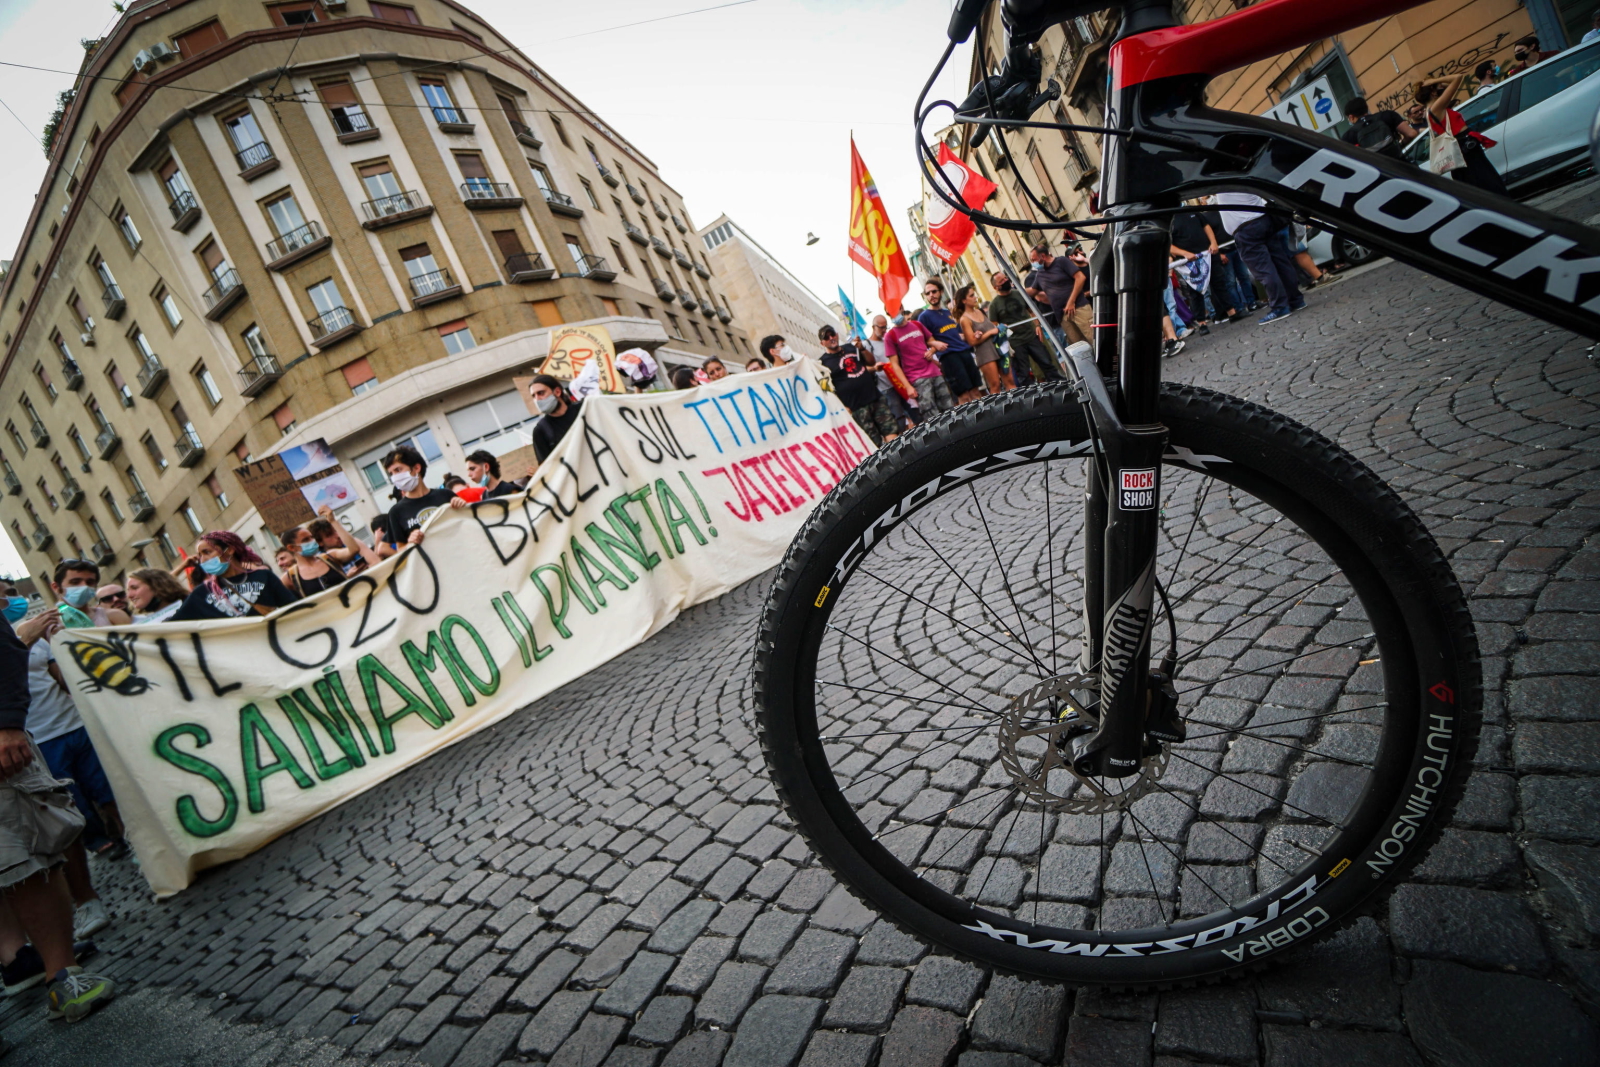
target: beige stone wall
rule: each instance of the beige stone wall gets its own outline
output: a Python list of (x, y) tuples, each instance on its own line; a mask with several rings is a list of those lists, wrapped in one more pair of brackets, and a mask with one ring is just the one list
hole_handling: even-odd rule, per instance
[[(836, 316), (734, 224), (733, 237), (704, 252), (718, 274), (735, 320), (743, 325), (753, 350), (763, 337), (775, 334), (784, 337), (792, 349), (805, 355), (818, 355), (822, 351), (817, 334), (822, 325), (840, 326)], [(698, 235), (703, 250), (705, 236), (730, 221), (724, 215), (703, 228)], [(875, 295), (863, 294), (861, 305), (876, 304)]]
[[(154, 544), (140, 554), (129, 546), (165, 531), (176, 545), (193, 543), (180, 509), (190, 504), (204, 527), (254, 528), (253, 512), (231, 473), (239, 453), (268, 454), (284, 441), (273, 414), (287, 407), (300, 428), (337, 409), (352, 447), (392, 426), (401, 431), (498, 389), (475, 380), (454, 391), (451, 375), (412, 411), (372, 392), (353, 397), (341, 368), (363, 357), (385, 383), (472, 356), (447, 357), (437, 327), (464, 319), (479, 347), (540, 335), (551, 322), (657, 320), (661, 329), (618, 328), (652, 348), (669, 342), (685, 361), (744, 351), (750, 340), (743, 326), (662, 302), (650, 281), (658, 273), (697, 298), (719, 299), (726, 282), (700, 254), (683, 200), (642, 153), (475, 17), (448, 0), (419, 0), (417, 26), (381, 21), (359, 0), (305, 28), (272, 25), (267, 7), (243, 0), (155, 0), (126, 15), (87, 58), (78, 98), (66, 116), (13, 269), (0, 285), (0, 425), (15, 423), (25, 445), (0, 430), (0, 454), (19, 491), (0, 494), (0, 520), (15, 541), (14, 521), (30, 543), (18, 545), (32, 574), (44, 574), (62, 554), (87, 553), (103, 535), (111, 574), (164, 559)], [(267, 244), (277, 237), (263, 205), (284, 192), (329, 236), (327, 246), (292, 264), (271, 264)], [(387, 160), (401, 188), (418, 194), (432, 211), (380, 228), (368, 227), (359, 164)], [(329, 278), (363, 329), (320, 348), (307, 321), (317, 315), (306, 288)], [(316, 86), (334, 78), (349, 81), (378, 136), (346, 144), (320, 100)], [(165, 61), (134, 77), (134, 54), (218, 18), (227, 39), (206, 51)], [(418, 307), (399, 250), (423, 243), (461, 291)], [(455, 151), (474, 151), (513, 199), (482, 211), (464, 202)], [(247, 106), (278, 164), (243, 171), (222, 123)], [(243, 333), (254, 325), (284, 373), (253, 398), (242, 396)], [(210, 242), (238, 273), (244, 295), (212, 321), (203, 295), (213, 285), (200, 255)], [(508, 229), (561, 276), (513, 284), (492, 233)], [(201, 210), (179, 230), (156, 169), (169, 158), (178, 163)], [(443, 79), (472, 131), (441, 129), (420, 90), (419, 73)], [(647, 268), (622, 219), (661, 235), (711, 277), (659, 258)], [(133, 328), (145, 336), (169, 374), (149, 398), (141, 396)], [(567, 235), (618, 272), (614, 282), (580, 276), (566, 246)], [(42, 477), (59, 505), (64, 499), (56, 456), (85, 492), (79, 507), (51, 509), (36, 483)], [(110, 319), (91, 262), (98, 256), (115, 276), (126, 304)], [(187, 469), (178, 464), (179, 411), (194, 425), (205, 453)], [(534, 181), (536, 164), (583, 214), (554, 213)], [(121, 441), (107, 460), (98, 454), (92, 397)], [(70, 391), (51, 333), (59, 331), (82, 372), (82, 386)], [(155, 514), (134, 523), (127, 500), (138, 485), (149, 492)], [(513, 98), (537, 148), (515, 132), (497, 97)], [(142, 240), (135, 249), (122, 237), (113, 218), (126, 208)], [(69, 304), (74, 293), (95, 323), (90, 346)], [(42, 448), (34, 440), (22, 399), (30, 401), (50, 439)], [(162, 290), (171, 293), (182, 318), (172, 327), (156, 302)], [(110, 379), (115, 371), (132, 387), (131, 407), (120, 402)], [(35, 524), (26, 502), (53, 540), (41, 549), (30, 544)], [(213, 404), (196, 372), (204, 368), (222, 396)], [(140, 442), (148, 432), (167, 461), (163, 469)], [(214, 501), (205, 481), (215, 473), (228, 505)], [(88, 442), (87, 461), (70, 444), (72, 427)], [(123, 513), (120, 520), (100, 499), (109, 488)], [(50, 397), (34, 366), (43, 365), (58, 395)], [(590, 146), (618, 184), (613, 189), (590, 156)], [(647, 199), (641, 207), (626, 192), (631, 184)], [(293, 66), (278, 73), (292, 46)]]

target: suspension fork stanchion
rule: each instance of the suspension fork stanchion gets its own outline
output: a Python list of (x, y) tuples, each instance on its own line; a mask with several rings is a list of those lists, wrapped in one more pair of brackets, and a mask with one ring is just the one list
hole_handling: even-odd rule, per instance
[[(1101, 464), (1098, 455), (1086, 462), (1084, 530), (1090, 534), (1085, 537), (1082, 580), (1084, 629), (1080, 668), (1083, 673), (1097, 673), (1101, 661), (1104, 563), (1103, 540), (1097, 533), (1105, 529), (1108, 516), (1108, 487), (1101, 473)], [(1115, 382), (1118, 329), (1113, 241), (1115, 226), (1103, 227), (1089, 261), (1094, 318), (1093, 335), (1094, 362), (1104, 383)]]
[[(1120, 387), (1114, 401), (1102, 390), (1115, 411), (1095, 410), (1111, 483), (1106, 494), (1101, 566), (1102, 584), (1099, 726), (1077, 750), (1073, 763), (1079, 773), (1121, 778), (1138, 772), (1146, 752), (1145, 726), (1149, 707), (1149, 673), (1159, 509), (1160, 469), (1168, 432), (1157, 420), (1162, 334), (1159, 326), (1170, 238), (1166, 221), (1144, 220), (1117, 226), (1112, 248), (1115, 267), (1117, 353)], [(1148, 205), (1127, 205), (1130, 212), (1150, 209)]]

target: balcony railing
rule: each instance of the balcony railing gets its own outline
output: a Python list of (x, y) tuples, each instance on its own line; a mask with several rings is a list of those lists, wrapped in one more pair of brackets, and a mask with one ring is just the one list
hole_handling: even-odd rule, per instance
[(216, 320), (245, 294), (243, 285), (236, 269), (230, 267), (218, 276), (214, 284), (202, 294), (206, 310), (205, 317), (209, 320)]
[(415, 306), (441, 299), (459, 292), (460, 288), (447, 268), (441, 268), (431, 272), (410, 276), (409, 281)]
[(699, 309), (704, 316), (708, 319), (714, 318), (717, 311), (709, 299), (700, 300), (700, 305)]
[(541, 191), (545, 200), (553, 212), (571, 217), (580, 217), (584, 212), (575, 204), (571, 197), (553, 190), (546, 189)]
[(241, 383), (241, 393), (247, 397), (255, 397), (273, 382), (282, 377), (283, 371), (281, 366), (273, 355), (262, 353), (253, 356), (238, 372)]
[(176, 194), (169, 204), (169, 210), (174, 220), (173, 228), (182, 232), (186, 232), (200, 216), (200, 208), (194, 194), (187, 189)]
[(168, 372), (157, 357), (151, 356), (144, 360), (137, 373), (137, 378), (140, 384), (140, 395), (147, 399), (152, 398), (161, 388), (168, 378)]
[(63, 506), (70, 510), (75, 509), (84, 501), (85, 495), (81, 486), (75, 479), (66, 478), (63, 483), (62, 488)]
[(516, 139), (521, 143), (535, 149), (542, 147), (542, 143), (527, 125), (515, 119), (510, 119), (510, 124)]
[(619, 179), (605, 166), (597, 163), (596, 167), (603, 181), (609, 186), (614, 188), (621, 184)]
[(540, 253), (519, 253), (508, 257), (505, 263), (505, 270), (511, 282), (516, 283), (545, 280), (554, 276), (556, 271), (545, 263)]
[(413, 191), (402, 191), (397, 193), (367, 201), (362, 204), (362, 209), (367, 225), (389, 221), (396, 221), (400, 218), (431, 210), (421, 193)]
[(655, 252), (664, 258), (671, 258), (672, 251), (665, 241), (652, 235), (649, 239), (650, 245)]
[(97, 451), (101, 459), (109, 459), (121, 445), (121, 437), (114, 429), (108, 427), (101, 430), (96, 436), (95, 441)]
[(278, 265), (280, 261), (289, 260), (301, 253), (306, 252), (327, 238), (319, 222), (311, 221), (267, 243), (266, 252), (269, 265)]
[(119, 287), (113, 282), (107, 282), (103, 289), (102, 298), (106, 311), (106, 317), (114, 321), (121, 319), (126, 307), (126, 301)]
[(20, 494), (22, 487), (20, 480), (14, 472), (8, 472), (4, 475), (3, 482), (7, 495), (16, 495)]
[(722, 324), (727, 324), (731, 322), (732, 314), (726, 307), (718, 305), (716, 309), (716, 313), (717, 317)]
[(623, 227), (628, 238), (641, 245), (648, 245), (648, 238), (645, 233), (632, 223), (624, 219), (623, 222)]
[(309, 320), (308, 325), (312, 334), (314, 344), (319, 346), (330, 345), (356, 332), (360, 327), (352, 311), (342, 306), (336, 306)]
[(191, 430), (185, 430), (179, 434), (175, 442), (175, 450), (178, 456), (179, 466), (185, 468), (191, 467), (198, 463), (204, 454), (204, 447), (196, 433)]
[(626, 187), (627, 195), (637, 204), (642, 206), (648, 201), (642, 192), (630, 183)]
[(115, 554), (108, 542), (102, 539), (95, 542), (89, 549), (90, 556), (97, 565), (104, 566), (108, 565), (115, 560)]
[(651, 200), (650, 205), (654, 213), (658, 219), (663, 220), (669, 219), (669, 212), (665, 209)]
[(681, 218), (673, 214), (671, 221), (675, 228), (682, 234), (687, 233), (688, 228)]
[(671, 284), (665, 279), (658, 277), (652, 279), (655, 292), (660, 299), (671, 301), (674, 297), (674, 290)]
[(685, 268), (692, 268), (694, 264), (687, 254), (682, 249), (673, 249), (673, 258), (679, 265)]
[(441, 107), (435, 106), (431, 108), (439, 129), (444, 132), (453, 133), (471, 133), (475, 128), (474, 124), (468, 121), (460, 111), (453, 107)]
[(33, 422), (31, 426), (31, 434), (36, 446), (43, 447), (47, 445), (50, 439), (50, 435), (46, 427), (40, 422)]
[(686, 290), (678, 290), (676, 295), (679, 302), (685, 309), (692, 311), (698, 307), (698, 303), (693, 294)]
[(235, 152), (236, 161), (241, 173), (254, 172), (251, 176), (266, 172), (271, 169), (267, 164), (275, 164), (277, 160), (271, 147), (267, 142), (262, 141)]
[(48, 546), (53, 540), (53, 536), (49, 530), (42, 525), (35, 527), (31, 539), (34, 550), (42, 550)]
[(519, 206), (524, 198), (510, 184), (475, 178), (461, 184), (460, 189), (463, 200), (468, 207), (478, 209)]
[(329, 113), (339, 140), (343, 143), (365, 140), (378, 136), (380, 132), (370, 120), (361, 107), (357, 105), (347, 105), (330, 108)]
[(587, 254), (575, 261), (580, 276), (591, 278), (600, 281), (610, 281), (616, 279), (616, 272), (605, 258), (592, 254)]
[(709, 268), (701, 263), (695, 262), (693, 266), (694, 272), (703, 279), (709, 279), (711, 275)]
[(143, 491), (136, 491), (128, 496), (127, 500), (133, 521), (145, 521), (154, 515), (155, 511), (153, 503), (147, 493)]
[(64, 358), (61, 363), (65, 386), (68, 391), (76, 391), (81, 388), (84, 379), (80, 366), (73, 360)]

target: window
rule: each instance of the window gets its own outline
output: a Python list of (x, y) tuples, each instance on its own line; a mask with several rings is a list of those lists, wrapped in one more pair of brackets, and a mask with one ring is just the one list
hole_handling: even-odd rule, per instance
[(343, 80), (318, 84), (316, 89), (338, 133), (344, 135), (368, 133), (374, 129), (362, 108), (350, 82)]
[(388, 160), (380, 162), (358, 166), (358, 173), (370, 199), (375, 201), (400, 194), (402, 190)]
[(675, 314), (668, 312), (667, 317), (671, 326), (671, 334), (674, 338), (682, 340), (682, 329), (681, 324)]
[(273, 419), (280, 432), (280, 436), (285, 436), (293, 430), (296, 424), (296, 419), (289, 405), (285, 403), (276, 409), (273, 413)]
[(176, 329), (183, 320), (176, 301), (170, 290), (163, 287), (157, 291), (156, 299), (170, 327)]
[(205, 531), (196, 512), (188, 501), (184, 501), (178, 508), (178, 514), (182, 517), (192, 533), (197, 535)]
[(548, 199), (556, 190), (548, 170), (540, 164), (529, 161), (529, 165), (532, 170), (534, 179), (542, 194)]
[(620, 306), (616, 300), (606, 297), (601, 297), (601, 302), (608, 315), (615, 316), (621, 316)]
[(450, 354), (456, 354), (476, 347), (476, 342), (464, 320), (458, 320), (438, 326), (438, 330), (446, 352)]
[(289, 234), (305, 226), (305, 219), (293, 195), (289, 194), (278, 198), (264, 205), (276, 233), (281, 237)]
[(504, 262), (509, 265), (511, 260), (526, 253), (517, 230), (495, 230), (491, 235)]
[(426, 102), (430, 107), (436, 120), (441, 123), (464, 123), (466, 120), (455, 104), (445, 83), (436, 79), (419, 79), (420, 87)]
[(136, 325), (128, 335), (130, 340), (145, 362), (158, 362), (157, 358), (146, 337)]
[(269, 5), (268, 9), (274, 24), (281, 26), (296, 26), (318, 22), (318, 4), (312, 0), (302, 0), (300, 2)]
[(486, 196), (494, 196), (493, 184), (481, 158), (477, 153), (455, 152), (454, 157), (464, 181), (471, 195)]
[(570, 234), (564, 234), (563, 237), (569, 254), (579, 275), (586, 275), (588, 271), (585, 252), (578, 237)]
[(599, 201), (590, 182), (585, 179), (580, 179), (580, 183), (590, 204), (594, 209), (599, 210), (601, 206)]
[(389, 21), (416, 25), (420, 25), (420, 21), (414, 10), (409, 7), (377, 2), (371, 2), (369, 6), (373, 17)]
[(353, 395), (360, 395), (373, 389), (380, 383), (365, 356), (345, 365), (341, 369), (347, 384)]
[(428, 278), (438, 274), (439, 268), (428, 244), (422, 243), (399, 249), (399, 255), (404, 265), (407, 275), (413, 282), (413, 288), (415, 289), (419, 279)]
[(254, 461), (253, 455), (246, 440), (242, 440), (232, 449), (233, 453), (239, 462), (243, 464), (247, 464)]
[(571, 148), (570, 142), (560, 119), (551, 114), (550, 119), (555, 129), (558, 138), (564, 146)]
[(41, 477), (36, 483), (41, 495), (49, 507), (53, 511), (58, 510), (59, 506), (58, 502), (49, 489), (46, 480)]
[(64, 363), (71, 364), (75, 362), (71, 353), (64, 339), (59, 332), (53, 332), (51, 336), (51, 340), (53, 344), (57, 349)]
[(348, 319), (349, 313), (344, 306), (337, 286), (332, 278), (326, 278), (307, 288), (308, 297), (317, 311), (324, 319), (324, 325), (332, 329), (341, 328), (345, 325), (349, 325), (349, 321), (342, 322), (337, 326), (329, 326), (330, 315), (336, 317), (341, 313)]
[(125, 473), (129, 483), (137, 493), (145, 493), (146, 489), (135, 467), (131, 464), (125, 468)]
[(690, 324), (696, 336), (697, 341), (701, 346), (705, 345), (705, 338), (700, 325), (698, 321), (691, 320)]
[(116, 225), (131, 250), (137, 250), (142, 243), (142, 239), (131, 216), (126, 209), (119, 207), (115, 214)]
[(86, 462), (90, 461), (91, 455), (87, 444), (77, 427), (74, 425), (69, 428), (67, 435), (79, 457), (81, 461)]
[(115, 290), (118, 285), (108, 265), (102, 257), (97, 254), (92, 258), (92, 266), (101, 283), (109, 290)]
[(34, 370), (35, 375), (41, 384), (48, 398), (52, 403), (57, 397), (57, 391), (46, 369), (42, 363), (36, 363)]
[(181, 433), (189, 435), (197, 440), (198, 435), (193, 424), (181, 402), (176, 402), (172, 405), (171, 413)]
[(211, 407), (217, 406), (223, 399), (222, 394), (208, 368), (203, 363), (197, 365), (192, 372), (201, 389), (203, 395)]
[(85, 405), (94, 420), (99, 431), (109, 433), (115, 432), (94, 397), (90, 396), (85, 398)]
[(618, 242), (612, 239), (609, 243), (614, 255), (615, 260), (624, 272), (631, 275), (633, 272), (630, 267), (627, 260), (624, 256), (622, 248)]
[(83, 331), (91, 333), (94, 327), (93, 319), (86, 313), (80, 296), (75, 292), (68, 297), (68, 304), (77, 320), (80, 324)]
[(510, 97), (496, 93), (496, 99), (504, 114), (513, 125), (513, 129), (526, 128), (518, 104)]
[(95, 539), (96, 543), (107, 541), (105, 531), (96, 518), (91, 515), (86, 515), (86, 522), (90, 529), (92, 535)]
[(102, 489), (99, 495), (107, 511), (118, 525), (124, 524), (125, 519), (124, 514), (111, 491), (107, 489)]
[(557, 302), (553, 300), (537, 300), (529, 302), (541, 327), (552, 327), (563, 324), (565, 320), (560, 311)]
[(157, 168), (157, 174), (167, 192), (169, 199), (175, 201), (186, 195), (191, 195), (186, 179), (175, 160), (169, 158)]
[(483, 448), (497, 455), (531, 443), (531, 430), (538, 417), (530, 414), (519, 392), (513, 389), (478, 403), (446, 413), (446, 417), (463, 452)]
[(272, 158), (272, 152), (268, 147), (252, 112), (246, 110), (223, 120), (223, 124), (234, 147), (239, 165), (243, 169), (254, 167)]
[(26, 455), (29, 450), (22, 436), (16, 426), (13, 422), (7, 422), (7, 430), (18, 450), (19, 454)]
[(112, 364), (107, 369), (106, 374), (124, 407), (132, 408), (134, 401), (131, 390), (116, 366)]
[(230, 499), (216, 473), (212, 472), (205, 479), (205, 484), (213, 499), (219, 511), (224, 510), (230, 506)]
[(387, 492), (389, 488), (388, 477), (382, 467), (382, 458), (393, 449), (401, 446), (415, 448), (428, 462), (429, 466), (423, 482), (431, 487), (440, 486), (447, 471), (441, 462), (442, 453), (431, 430), (425, 426), (420, 426), (389, 441), (357, 457), (354, 462), (361, 471), (370, 489)]
[(256, 324), (252, 324), (240, 334), (247, 350), (252, 356), (265, 357), (270, 355), (263, 333)]
[(187, 60), (228, 40), (228, 36), (218, 21), (213, 20), (182, 34), (174, 37), (173, 42), (182, 57)]
[(167, 468), (168, 463), (157, 441), (151, 433), (147, 432), (141, 437), (141, 443), (158, 471), (163, 471)]
[(171, 565), (177, 557), (177, 549), (164, 527), (157, 531), (155, 539), (157, 544), (160, 549), (167, 564)]
[[(1547, 99), (1587, 78), (1600, 68), (1600, 49), (1575, 50), (1546, 60), (1533, 68), (1521, 78), (1520, 101), (1519, 110), (1524, 112)], [(1465, 104), (1461, 110), (1465, 116)]]

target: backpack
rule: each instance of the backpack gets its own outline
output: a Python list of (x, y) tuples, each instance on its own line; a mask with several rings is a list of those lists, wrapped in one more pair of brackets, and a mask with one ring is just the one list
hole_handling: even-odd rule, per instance
[(1375, 116), (1369, 114), (1358, 120), (1354, 127), (1354, 132), (1357, 145), (1366, 150), (1376, 152), (1400, 160), (1404, 159), (1392, 130)]

